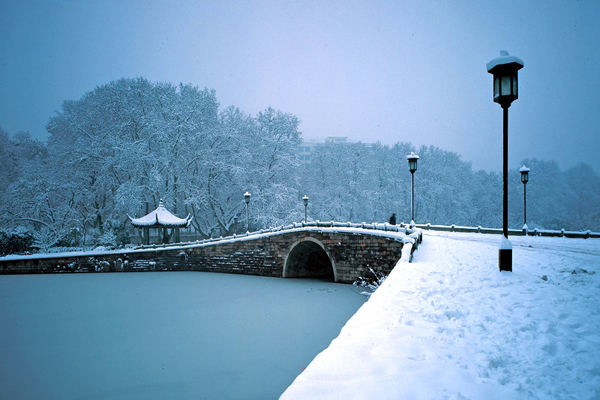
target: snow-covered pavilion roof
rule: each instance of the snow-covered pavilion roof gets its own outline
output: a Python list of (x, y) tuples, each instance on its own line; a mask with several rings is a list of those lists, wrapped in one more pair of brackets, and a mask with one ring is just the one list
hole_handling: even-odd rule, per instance
[(165, 208), (161, 199), (158, 208), (141, 218), (135, 218), (129, 217), (133, 226), (138, 227), (188, 227), (193, 217), (189, 215), (184, 219), (176, 217)]

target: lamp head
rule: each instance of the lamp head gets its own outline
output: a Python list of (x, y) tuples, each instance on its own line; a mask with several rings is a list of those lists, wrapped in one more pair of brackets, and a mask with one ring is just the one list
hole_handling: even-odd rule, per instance
[(499, 103), (502, 107), (509, 106), (512, 102), (518, 98), (518, 72), (524, 65), (523, 61), (515, 56), (511, 56), (504, 50), (500, 52), (500, 56), (488, 62), (486, 66), (488, 73), (493, 74), (493, 80), (494, 102)]
[(520, 168), (521, 177), (521, 181), (525, 184), (528, 182), (528, 174), (530, 171), (531, 170), (524, 165)]
[(419, 158), (419, 156), (411, 152), (411, 154), (407, 156), (406, 157), (408, 161), (409, 167), (410, 172), (413, 173), (417, 170), (417, 162)]

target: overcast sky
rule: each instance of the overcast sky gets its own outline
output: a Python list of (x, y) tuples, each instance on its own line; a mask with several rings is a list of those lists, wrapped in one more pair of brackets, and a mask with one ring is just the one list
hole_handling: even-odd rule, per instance
[(526, 65), (519, 73), (519, 98), (509, 109), (509, 155), (511, 168), (518, 167), (522, 158), (556, 159), (563, 170), (582, 161), (600, 170), (600, 1), (524, 1), (520, 0), (498, 1), (374, 1), (266, 1), (0, 0), (0, 125), (6, 132), (28, 131), (40, 140), (47, 137), (45, 125), (64, 100), (75, 100), (96, 87), (123, 77), (145, 77), (152, 81), (182, 82), (215, 89), (222, 108), (233, 105), (252, 115), (270, 106), (299, 117), (304, 140), (346, 135), (352, 141), (392, 143), (405, 140), (418, 146), (431, 145), (459, 153), (477, 169), (502, 171), (502, 110), (492, 99), (492, 77), (486, 72), (486, 64), (503, 50), (522, 59)]

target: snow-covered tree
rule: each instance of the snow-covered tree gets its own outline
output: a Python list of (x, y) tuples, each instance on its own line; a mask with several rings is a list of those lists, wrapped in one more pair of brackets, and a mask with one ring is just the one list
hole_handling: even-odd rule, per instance
[(219, 112), (215, 92), (190, 85), (175, 86), (168, 83), (154, 83), (142, 78), (114, 81), (93, 90), (78, 100), (65, 102), (61, 110), (48, 124), (50, 153), (57, 179), (65, 184), (64, 190), (69, 194), (73, 212), (81, 229), (94, 228), (98, 234), (127, 222), (127, 216), (144, 214), (156, 206), (160, 198), (175, 213), (194, 215), (193, 225), (201, 235), (208, 236), (217, 229), (223, 234), (232, 233), (244, 209), (242, 195), (247, 189), (253, 192), (253, 223), (258, 227), (290, 220), (287, 215), (291, 199), (296, 197), (296, 165), (295, 148), (300, 139), (297, 117), (270, 108), (253, 118), (232, 107)]
[(418, 170), (415, 174), (416, 187), (415, 192), (415, 218), (419, 223), (456, 224), (472, 224), (474, 210), (470, 202), (471, 198), (472, 170), (470, 162), (463, 162), (458, 154), (442, 150), (434, 146), (424, 147), (419, 148), (419, 161)]
[(246, 188), (252, 195), (252, 206), (251, 226), (258, 228), (281, 225), (298, 219), (302, 211), (298, 205), (298, 175), (299, 163), (296, 152), (301, 133), (297, 130), (300, 122), (294, 115), (269, 108), (259, 113), (254, 119), (251, 135), (246, 138), (245, 144), (250, 155), (248, 162), (245, 183)]
[(568, 204), (569, 222), (570, 222), (569, 229), (580, 230), (584, 230), (591, 229), (600, 230), (600, 177), (588, 164), (582, 163), (568, 169), (564, 174), (564, 178), (575, 198), (570, 199)]
[(59, 180), (68, 182), (79, 223), (83, 228), (91, 225), (103, 233), (107, 221), (114, 227), (125, 221), (128, 214), (135, 215), (143, 214), (158, 204), (158, 200), (162, 198), (176, 214), (179, 210), (185, 212), (188, 196), (186, 189), (194, 183), (190, 167), (191, 161), (204, 157), (203, 149), (218, 129), (217, 113), (218, 105), (214, 91), (202, 90), (190, 85), (181, 85), (177, 87), (167, 83), (152, 83), (143, 78), (114, 81), (85, 94), (80, 100), (65, 102), (61, 110), (48, 124), (50, 152), (58, 168)]
[(247, 137), (251, 135), (252, 126), (251, 119), (239, 110), (233, 107), (229, 107), (219, 114), (217, 126), (202, 136), (202, 141), (195, 154), (188, 162), (186, 166), (188, 173), (186, 207), (194, 217), (192, 224), (203, 236), (208, 236), (217, 231), (222, 235), (230, 235), (235, 230), (234, 221), (241, 216), (247, 160), (249, 156), (245, 143)]
[[(530, 229), (536, 228), (553, 229), (571, 229), (568, 212), (568, 207), (570, 200), (575, 198), (574, 194), (569, 187), (556, 161), (546, 161), (533, 158), (523, 160), (521, 164), (531, 169), (527, 186), (527, 213), (528, 219), (527, 223)], [(510, 170), (509, 192), (509, 223), (511, 227), (521, 228), (523, 224), (523, 189), (518, 169)]]
[(371, 197), (367, 194), (372, 194), (369, 176), (371, 162), (370, 158), (371, 152), (362, 143), (337, 143), (329, 142), (315, 148), (311, 158), (311, 162), (304, 171), (305, 178), (303, 179), (306, 193), (310, 194), (311, 199), (311, 215), (314, 219), (323, 220), (351, 221), (365, 220), (365, 217), (373, 214)]

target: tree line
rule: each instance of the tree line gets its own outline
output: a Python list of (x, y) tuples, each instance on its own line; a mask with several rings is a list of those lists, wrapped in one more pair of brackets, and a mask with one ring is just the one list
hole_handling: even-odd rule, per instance
[[(378, 143), (367, 145), (359, 143), (345, 144), (326, 144), (317, 147), (311, 163), (302, 172), (302, 191), (313, 194), (311, 216), (320, 220), (337, 220), (358, 222), (385, 221), (395, 212), (399, 221), (409, 222), (411, 218), (411, 178), (406, 157), (411, 151), (419, 155), (418, 169), (415, 173), (415, 219), (417, 223), (493, 227), (502, 228), (502, 175), (494, 172), (474, 171), (470, 162), (462, 160), (460, 155), (432, 146), (414, 147), (411, 143), (400, 142), (391, 146)], [(600, 177), (589, 165), (582, 163), (562, 172), (556, 161), (533, 159), (522, 160), (521, 164), (531, 169), (527, 186), (527, 224), (530, 229), (600, 230)], [(520, 229), (523, 225), (523, 186), (518, 168), (509, 170), (509, 227)]]
[[(269, 107), (253, 117), (232, 106), (221, 109), (214, 90), (188, 85), (124, 78), (98, 87), (74, 101), (66, 101), (47, 125), (48, 143), (41, 142), (22, 132), (10, 135), (0, 128), (0, 228), (31, 232), (39, 248), (60, 245), (122, 244), (127, 242), (128, 215), (138, 217), (154, 209), (160, 199), (177, 216), (192, 215), (192, 227), (200, 237), (209, 237), (216, 231), (224, 237), (245, 228), (244, 192), (251, 192), (250, 230), (301, 221), (304, 217), (303, 195), (309, 195), (309, 219), (367, 222), (385, 221), (395, 212), (400, 220), (410, 220), (410, 177), (405, 156), (413, 151), (419, 154), (419, 168), (416, 174), (416, 221), (422, 223), (499, 227), (501, 223), (501, 175), (475, 170), (457, 154), (432, 146), (416, 149), (406, 141), (392, 145), (352, 143), (337, 144), (330, 143), (315, 147), (309, 164), (300, 164), (296, 147), (302, 143), (298, 117)], [(528, 186), (528, 224), (531, 228), (600, 229), (600, 177), (585, 163), (562, 172), (555, 161), (523, 160), (531, 170)], [(510, 176), (510, 227), (522, 226), (522, 185), (516, 168)]]

